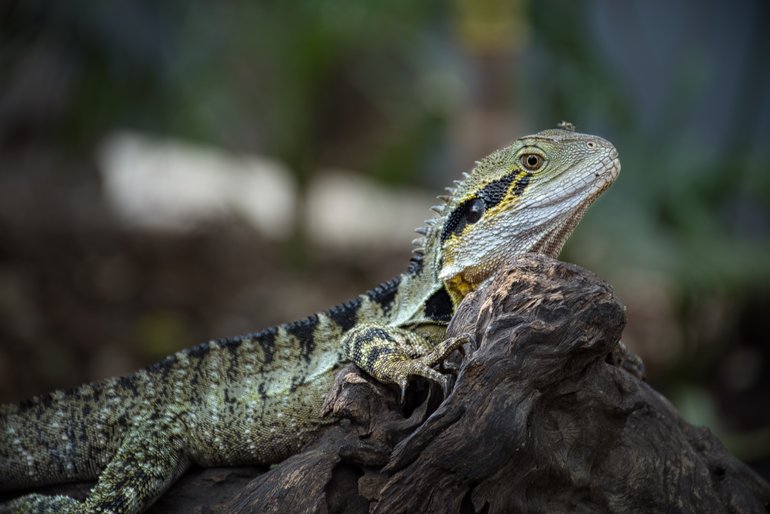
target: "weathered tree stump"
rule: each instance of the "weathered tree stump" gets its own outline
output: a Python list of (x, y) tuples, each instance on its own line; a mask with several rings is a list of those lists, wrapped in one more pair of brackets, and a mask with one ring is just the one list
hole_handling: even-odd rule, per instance
[(468, 348), (459, 368), (453, 390), (442, 403), (438, 389), (417, 383), (400, 406), (397, 391), (372, 381), (350, 364), (340, 372), (324, 408), (339, 419), (321, 430), (318, 438), (301, 452), (268, 470), (253, 468), (199, 470), (185, 476), (150, 512), (327, 512), (420, 513), (613, 512), (768, 512), (770, 486), (749, 468), (730, 455), (708, 429), (693, 427), (680, 418), (670, 403), (639, 379), (640, 362), (618, 344), (625, 321), (624, 308), (607, 284), (584, 269), (538, 255), (525, 255), (508, 264), (491, 283), (464, 300), (450, 327), (450, 335), (470, 334), (479, 348)]

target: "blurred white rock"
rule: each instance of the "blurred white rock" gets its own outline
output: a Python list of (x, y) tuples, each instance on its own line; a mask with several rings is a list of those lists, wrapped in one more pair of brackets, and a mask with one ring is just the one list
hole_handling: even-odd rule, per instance
[(422, 224), (426, 218), (432, 216), (429, 206), (436, 202), (434, 197), (426, 193), (404, 188), (388, 189), (372, 181), (348, 172), (330, 170), (319, 173), (309, 188), (306, 213), (309, 237), (319, 246), (334, 248), (351, 249), (407, 247), (415, 235), (413, 230)]
[[(174, 231), (187, 231), (205, 222), (235, 215), (247, 221), (260, 233), (271, 239), (285, 239), (289, 237), (298, 213), (298, 196), (296, 183), (287, 167), (280, 162), (256, 156), (235, 156), (222, 151), (173, 140), (129, 133), (118, 133), (105, 140), (99, 151), (99, 164), (107, 200), (116, 213), (127, 225), (142, 229)], [(406, 188), (389, 189), (354, 173), (337, 170), (324, 170), (314, 175), (308, 187), (307, 200), (303, 213), (310, 242), (324, 248), (348, 250), (354, 249), (406, 247), (414, 236), (412, 231), (431, 215), (428, 206), (435, 202), (431, 195)]]
[(120, 133), (107, 138), (100, 148), (99, 163), (108, 202), (125, 223), (138, 228), (183, 231), (193, 228), (203, 222), (234, 214), (243, 217), (265, 236), (275, 239), (287, 238), (291, 230), (296, 210), (296, 185), (288, 169), (277, 161), (251, 156), (236, 156), (214, 149), (168, 139), (158, 139), (131, 133)]

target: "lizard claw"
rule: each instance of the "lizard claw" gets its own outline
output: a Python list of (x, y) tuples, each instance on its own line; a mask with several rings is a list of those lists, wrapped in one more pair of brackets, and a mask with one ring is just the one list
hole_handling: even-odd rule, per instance
[[(440, 385), (442, 390), (442, 399), (446, 399), (448, 396), (450, 391), (449, 388), (449, 381), (446, 376), (440, 375), (441, 379), (431, 379)], [(408, 380), (404, 379), (398, 382), (398, 386), (400, 390), (400, 404), (403, 406), (405, 403), (405, 397), (406, 391), (408, 387)]]
[(403, 377), (403, 379), (399, 380), (398, 385), (400, 389), (400, 405), (404, 406), (405, 402), (405, 398), (406, 390), (408, 386), (408, 381), (406, 377)]
[(440, 385), (444, 393), (445, 398), (448, 394), (449, 382), (446, 376), (440, 373), (425, 363), (426, 356), (418, 358), (381, 363), (379, 371), (380, 375), (378, 379), (391, 382), (397, 385), (400, 390), (400, 398), (401, 404), (404, 404), (406, 391), (408, 387), (408, 381), (410, 377), (421, 377)]
[(449, 361), (445, 361), (447, 362), (442, 363), (442, 368), (447, 371), (454, 373), (455, 372), (459, 369), (459, 364), (455, 362)]
[(442, 399), (446, 399), (449, 395), (450, 392), (449, 387), (449, 381), (446, 376), (442, 375), (443, 380), (441, 381), (442, 391), (442, 395), (443, 393)]

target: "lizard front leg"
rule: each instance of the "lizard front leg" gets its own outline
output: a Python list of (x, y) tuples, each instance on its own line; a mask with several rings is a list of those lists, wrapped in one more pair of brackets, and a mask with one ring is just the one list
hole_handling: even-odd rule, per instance
[(401, 391), (401, 401), (403, 401), (409, 377), (424, 377), (441, 385), (445, 396), (448, 394), (448, 379), (432, 367), (444, 361), (453, 350), (469, 341), (465, 336), (447, 339), (438, 344), (434, 344), (428, 339), (411, 330), (397, 327), (375, 324), (364, 324), (349, 330), (342, 339), (342, 347), (347, 358), (382, 383), (392, 383), (398, 385)]

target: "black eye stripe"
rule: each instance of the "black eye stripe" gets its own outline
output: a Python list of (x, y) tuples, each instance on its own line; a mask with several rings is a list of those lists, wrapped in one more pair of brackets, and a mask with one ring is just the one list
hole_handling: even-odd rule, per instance
[[(484, 200), (485, 207), (487, 210), (500, 203), (513, 183), (512, 195), (519, 196), (524, 192), (532, 174), (513, 171), (498, 179), (489, 183), (479, 191), (478, 197)], [(464, 219), (469, 203), (476, 199), (475, 197), (467, 200), (459, 205), (450, 213), (442, 230), (441, 237), (442, 242), (449, 238), (451, 234), (460, 234), (467, 224), (465, 219)]]
[(491, 208), (500, 203), (505, 196), (511, 184), (515, 179), (517, 175), (517, 172), (512, 172), (499, 179), (488, 183), (479, 193), (479, 197), (485, 201), (486, 207), (487, 209)]
[(462, 203), (453, 210), (449, 215), (441, 233), (441, 242), (445, 241), (452, 233), (457, 233), (459, 234), (466, 225), (465, 215), (468, 204), (476, 198), (471, 198)]

